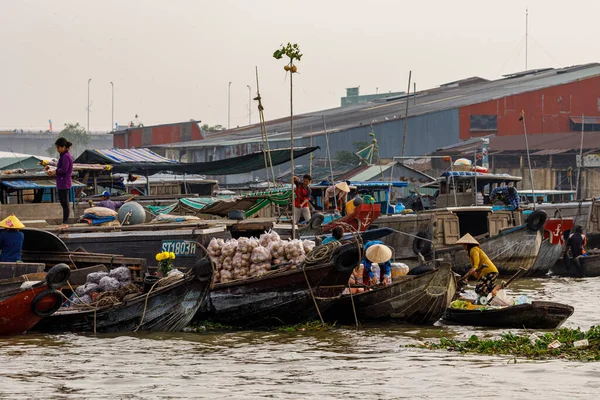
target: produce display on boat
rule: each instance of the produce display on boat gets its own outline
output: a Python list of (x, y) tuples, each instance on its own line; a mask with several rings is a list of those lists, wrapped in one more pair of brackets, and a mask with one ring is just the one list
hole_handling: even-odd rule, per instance
[(258, 238), (252, 237), (226, 240), (213, 238), (207, 248), (210, 257), (216, 267), (215, 283), (223, 283), (255, 277), (259, 277), (280, 267), (296, 268), (304, 261), (305, 255), (314, 248), (316, 242), (309, 240), (282, 240), (277, 232), (270, 231), (263, 234)]

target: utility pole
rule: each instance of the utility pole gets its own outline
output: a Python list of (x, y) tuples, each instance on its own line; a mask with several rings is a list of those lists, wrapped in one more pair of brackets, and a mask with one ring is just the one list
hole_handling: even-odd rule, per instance
[(232, 82), (230, 81), (228, 85), (228, 129), (230, 129), (230, 102), (231, 96), (230, 98), (231, 86)]
[(90, 83), (92, 79), (90, 77), (88, 80), (88, 84), (87, 103), (87, 132), (89, 135), (89, 122), (90, 104)]
[(111, 132), (114, 128), (115, 130), (114, 123), (114, 84), (111, 80), (110, 85), (111, 83)]
[(526, 8), (526, 22), (525, 26), (526, 30), (525, 47), (525, 70), (528, 70), (528, 8)]
[(251, 87), (250, 85), (246, 85), (248, 89), (249, 93), (249, 98), (248, 96), (249, 102), (248, 102), (249, 120), (249, 125), (251, 125), (251, 116), (252, 112), (251, 101)]

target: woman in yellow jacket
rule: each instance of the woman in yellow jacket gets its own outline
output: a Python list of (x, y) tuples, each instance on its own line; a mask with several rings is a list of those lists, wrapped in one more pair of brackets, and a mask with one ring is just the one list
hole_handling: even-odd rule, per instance
[(470, 275), (476, 275), (477, 279), (479, 280), (475, 288), (475, 292), (481, 296), (487, 296), (489, 293), (496, 294), (496, 282), (499, 271), (482, 249), (480, 248), (477, 240), (467, 233), (456, 242), (458, 244), (462, 244), (469, 255), (472, 267), (468, 273), (463, 278), (463, 280), (467, 280)]

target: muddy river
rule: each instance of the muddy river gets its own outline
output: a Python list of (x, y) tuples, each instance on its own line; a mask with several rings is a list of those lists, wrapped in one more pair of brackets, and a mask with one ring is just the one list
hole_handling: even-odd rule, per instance
[[(467, 337), (473, 333), (494, 336), (502, 331), (441, 325), (429, 327), (383, 324), (359, 329), (339, 328), (324, 332), (307, 332), (253, 331), (161, 334), (101, 335), (42, 335), (32, 334), (0, 339), (0, 398), (23, 399), (84, 399), (107, 398), (115, 399), (194, 398), (227, 399), (416, 399), (484, 398), (507, 399), (573, 399), (597, 397), (600, 390), (600, 364), (558, 360), (532, 361), (502, 357), (467, 356), (445, 351), (429, 351), (404, 347), (418, 340), (431, 340), (441, 336)], [(557, 301), (573, 305), (576, 311), (564, 326), (585, 329), (600, 322), (600, 278), (580, 279), (549, 278), (545, 279), (524, 279), (513, 284), (512, 293), (525, 293), (532, 299)]]

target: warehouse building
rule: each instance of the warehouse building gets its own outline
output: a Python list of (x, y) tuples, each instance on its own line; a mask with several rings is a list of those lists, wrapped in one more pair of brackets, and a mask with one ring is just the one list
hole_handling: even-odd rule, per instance
[[(589, 121), (600, 117), (600, 64), (593, 63), (558, 69), (539, 69), (515, 73), (493, 81), (475, 77), (448, 83), (436, 88), (419, 91), (415, 94), (386, 97), (362, 104), (351, 105), (294, 116), (295, 146), (315, 145), (320, 147), (313, 157), (335, 159), (339, 152), (356, 152), (356, 144), (371, 141), (369, 133), (374, 132), (378, 142), (379, 158), (386, 159), (401, 155), (403, 147), (405, 156), (421, 156), (462, 141), (494, 134), (499, 137), (523, 134), (523, 125), (519, 118), (523, 112), (528, 134), (568, 133), (581, 129), (581, 115)], [(168, 150), (181, 160), (199, 162), (228, 158), (262, 150), (261, 127), (257, 124), (220, 132), (204, 133), (202, 139), (154, 146), (155, 150), (164, 153)], [(289, 117), (266, 122), (269, 144), (272, 149), (290, 147), (290, 126)], [(600, 124), (585, 123), (584, 130), (597, 130)], [(268, 108), (264, 111), (268, 117)]]

